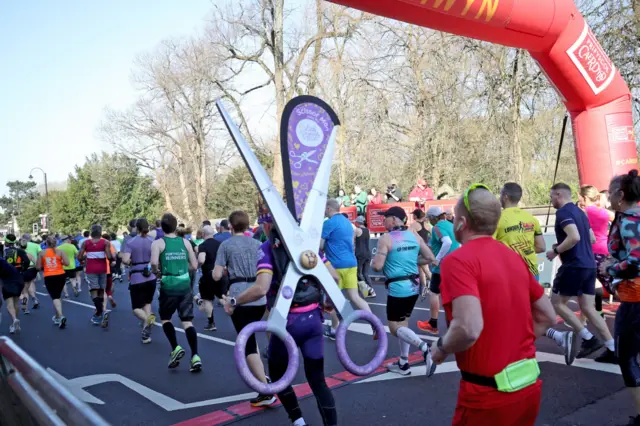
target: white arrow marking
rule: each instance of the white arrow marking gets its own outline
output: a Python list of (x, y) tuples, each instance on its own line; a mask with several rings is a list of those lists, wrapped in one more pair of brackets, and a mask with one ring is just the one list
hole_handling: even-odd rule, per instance
[(64, 377), (51, 368), (47, 368), (47, 370), (58, 382), (64, 386), (76, 397), (85, 403), (89, 403), (99, 405), (104, 405), (105, 403), (101, 400), (95, 397), (81, 387), (69, 380)]

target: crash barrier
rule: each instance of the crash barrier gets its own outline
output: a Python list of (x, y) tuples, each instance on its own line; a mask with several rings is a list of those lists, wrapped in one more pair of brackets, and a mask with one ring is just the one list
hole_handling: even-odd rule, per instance
[(0, 337), (0, 425), (7, 426), (90, 426), (108, 426), (109, 424), (87, 405), (74, 396), (70, 391), (58, 382), (40, 365), (8, 337)]

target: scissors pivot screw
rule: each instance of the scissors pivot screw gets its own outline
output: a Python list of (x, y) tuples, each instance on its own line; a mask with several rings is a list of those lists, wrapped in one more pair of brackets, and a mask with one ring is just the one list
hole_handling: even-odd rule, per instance
[(306, 269), (312, 269), (316, 267), (318, 262), (318, 258), (317, 254), (310, 250), (307, 250), (301, 253), (300, 262), (302, 267)]

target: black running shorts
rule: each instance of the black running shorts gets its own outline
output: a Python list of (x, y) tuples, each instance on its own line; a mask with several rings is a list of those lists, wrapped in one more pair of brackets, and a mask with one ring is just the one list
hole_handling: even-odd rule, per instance
[(388, 321), (398, 322), (402, 322), (409, 319), (411, 315), (418, 298), (418, 294), (415, 295), (401, 298), (388, 295), (387, 298), (387, 305), (386, 309)]
[(441, 275), (438, 273), (433, 273), (429, 284), (429, 289), (432, 293), (436, 294), (440, 294)]
[(155, 293), (156, 289), (156, 279), (155, 279), (142, 283), (129, 285), (130, 296), (131, 300), (132, 309), (142, 309), (146, 305), (152, 303)]
[(64, 273), (59, 275), (55, 275), (44, 277), (45, 286), (52, 300), (60, 299), (63, 290), (66, 282), (66, 277)]
[(172, 319), (173, 314), (177, 312), (180, 320), (184, 322), (192, 321), (194, 317), (193, 310), (193, 298), (191, 290), (187, 294), (181, 295), (168, 295), (161, 290), (160, 289), (159, 304), (159, 311), (160, 319), (164, 321), (168, 321)]

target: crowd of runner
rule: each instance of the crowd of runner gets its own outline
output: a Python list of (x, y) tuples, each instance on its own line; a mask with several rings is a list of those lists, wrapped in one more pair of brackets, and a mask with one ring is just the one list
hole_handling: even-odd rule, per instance
[[(386, 313), (389, 330), (399, 343), (398, 360), (385, 366), (392, 373), (410, 375), (409, 350), (413, 346), (422, 352), (429, 378), (449, 354), (455, 354), (462, 378), (453, 424), (534, 425), (539, 409), (542, 388), (535, 356), (535, 338), (552, 338), (562, 349), (567, 366), (604, 348), (596, 362), (620, 364), (625, 384), (631, 390), (638, 413), (629, 424), (640, 424), (640, 368), (638, 364), (640, 307), (640, 178), (636, 171), (614, 178), (606, 192), (583, 186), (574, 203), (570, 187), (559, 182), (550, 189), (551, 202), (556, 210), (555, 232), (557, 243), (547, 248), (539, 221), (518, 206), (523, 190), (517, 183), (506, 183), (497, 197), (485, 185), (471, 185), (450, 213), (436, 206), (414, 212), (411, 227), (404, 209), (395, 205), (382, 213), (387, 232), (379, 240), (374, 257), (369, 250), (370, 235), (363, 215), (351, 223), (335, 199), (327, 200), (319, 254), (342, 291), (356, 308), (372, 312), (365, 298), (375, 296), (368, 268), (384, 273), (387, 293)], [(157, 316), (171, 349), (167, 368), (177, 368), (187, 352), (178, 342), (172, 317), (179, 317), (190, 353), (189, 371), (198, 373), (204, 366), (198, 352), (198, 335), (193, 324), (194, 306), (207, 316), (206, 332), (216, 332), (214, 310), (216, 298), (230, 316), (236, 331), (264, 318), (274, 305), (289, 260), (269, 211), (264, 207), (259, 210), (258, 226), (252, 230), (248, 213), (236, 210), (214, 227), (205, 220), (195, 236), (169, 212), (151, 225), (145, 217), (131, 220), (121, 242), (96, 223), (81, 235), (47, 235), (39, 245), (28, 235), (6, 235), (0, 266), (3, 298), (8, 308), (10, 334), (21, 332), (19, 314), (41, 307), (34, 288), (40, 273), (53, 304), (52, 322), (61, 329), (68, 327), (61, 300), (69, 295), (67, 287), (78, 297), (86, 284), (95, 308), (90, 323), (107, 329), (111, 312), (107, 304), (114, 308), (113, 281), (128, 277), (132, 312), (140, 322), (140, 342), (148, 345)], [(338, 423), (334, 399), (324, 377), (324, 338), (335, 339), (339, 318), (318, 282), (306, 276), (297, 285), (286, 327), (301, 350), (305, 373), (326, 426)], [(286, 347), (277, 337), (270, 337), (268, 349), (261, 351), (253, 335), (246, 344), (247, 363), (254, 376), (263, 383), (280, 380), (287, 367)], [(561, 262), (549, 299), (538, 281), (538, 253)], [(439, 337), (430, 345), (411, 329), (408, 321), (421, 294), (429, 299), (430, 316), (417, 322), (417, 328)], [(277, 394), (294, 426), (306, 425), (291, 385)], [(603, 296), (612, 295), (620, 299), (613, 338), (602, 315)], [(259, 395), (250, 401), (255, 407), (275, 404), (277, 395)], [(446, 332), (441, 333), (437, 316), (442, 304), (447, 322)], [(582, 316), (576, 316), (567, 303), (576, 297)], [(560, 316), (569, 329), (555, 329), (556, 316)], [(152, 312), (152, 301), (158, 295), (158, 313)], [(324, 325), (324, 312), (332, 319), (330, 325)], [(585, 326), (588, 321), (596, 336)]]

